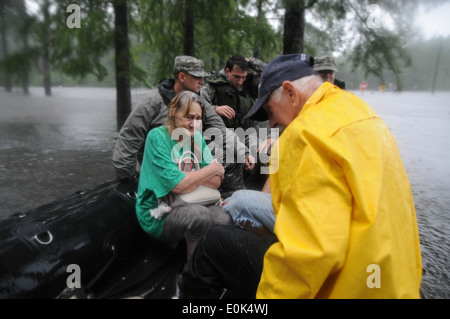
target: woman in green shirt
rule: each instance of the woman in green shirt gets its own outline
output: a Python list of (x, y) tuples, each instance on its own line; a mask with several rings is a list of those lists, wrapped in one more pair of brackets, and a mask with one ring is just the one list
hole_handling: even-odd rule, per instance
[(171, 212), (160, 219), (156, 219), (150, 214), (150, 210), (158, 207), (158, 202), (163, 199), (170, 204), (173, 194), (183, 194), (191, 192), (201, 185), (217, 189), (220, 185), (224, 175), (224, 167), (214, 159), (199, 131), (204, 113), (204, 101), (196, 94), (189, 91), (183, 91), (174, 98), (169, 106), (168, 116), (164, 125), (150, 131), (146, 140), (144, 155), (140, 174), (136, 207), (137, 218), (142, 228), (151, 236), (169, 245), (175, 245), (184, 238), (186, 242), (188, 259), (199, 240), (213, 224), (232, 224), (231, 217), (220, 207), (214, 205), (209, 207), (191, 204), (173, 208)]

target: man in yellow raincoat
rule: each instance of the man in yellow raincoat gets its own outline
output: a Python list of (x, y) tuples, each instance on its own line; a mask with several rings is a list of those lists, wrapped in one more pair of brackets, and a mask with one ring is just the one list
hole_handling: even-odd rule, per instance
[(261, 77), (257, 102), (247, 115), (248, 118), (261, 121), (269, 119), (271, 126), (280, 128), (283, 132), (272, 153), (270, 183), (272, 202), (276, 219), (274, 231), (279, 241), (271, 246), (265, 254), (263, 270), (257, 293), (257, 298), (419, 298), (422, 270), (418, 228), (410, 184), (395, 141), (385, 123), (365, 102), (354, 95), (320, 79), (312, 69), (313, 59), (303, 53), (277, 57), (267, 65)]

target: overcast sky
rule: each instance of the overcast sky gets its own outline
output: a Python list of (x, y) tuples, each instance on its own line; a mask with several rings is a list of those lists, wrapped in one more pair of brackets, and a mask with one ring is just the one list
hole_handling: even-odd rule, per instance
[(419, 14), (416, 20), (416, 24), (421, 28), (423, 32), (425, 37), (430, 38), (437, 35), (442, 35), (446, 36), (450, 35), (450, 1), (447, 4), (439, 6), (430, 11), (426, 11), (422, 8), (419, 9)]

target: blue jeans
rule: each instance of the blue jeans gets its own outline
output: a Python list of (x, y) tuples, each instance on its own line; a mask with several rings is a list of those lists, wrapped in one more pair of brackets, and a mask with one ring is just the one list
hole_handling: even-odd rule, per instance
[(262, 226), (266, 227), (269, 231), (273, 232), (274, 228), (275, 218), (271, 198), (271, 194), (259, 191), (251, 190), (238, 190), (232, 194), (232, 196), (225, 199), (226, 205), (222, 207), (229, 213), (235, 223), (241, 222), (250, 221), (253, 226), (258, 227)]

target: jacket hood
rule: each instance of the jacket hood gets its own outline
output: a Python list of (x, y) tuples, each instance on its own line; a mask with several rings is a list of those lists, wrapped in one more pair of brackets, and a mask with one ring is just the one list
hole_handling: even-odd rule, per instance
[(175, 79), (164, 79), (159, 81), (158, 86), (158, 90), (163, 100), (166, 105), (169, 105), (172, 100), (175, 96), (174, 87), (175, 83)]

